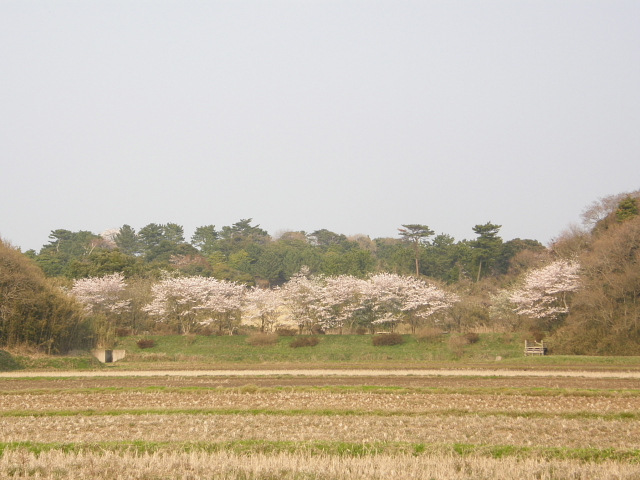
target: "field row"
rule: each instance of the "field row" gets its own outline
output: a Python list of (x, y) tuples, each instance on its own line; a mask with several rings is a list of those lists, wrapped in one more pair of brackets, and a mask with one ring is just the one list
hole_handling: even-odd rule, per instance
[(0, 395), (0, 415), (7, 412), (45, 412), (79, 410), (110, 411), (139, 409), (148, 410), (209, 410), (218, 409), (292, 411), (309, 410), (314, 411), (323, 410), (400, 413), (430, 413), (448, 411), (483, 413), (508, 413), (573, 414), (578, 413), (600, 415), (627, 413), (634, 414), (640, 412), (640, 396), (578, 396), (561, 396), (474, 394), (382, 393), (314, 391), (274, 391), (264, 392), (251, 386), (235, 391), (222, 390), (170, 391), (140, 390), (109, 391), (82, 393), (16, 393)]
[(417, 389), (421, 388), (434, 389), (469, 389), (473, 388), (498, 389), (500, 394), (506, 391), (517, 389), (533, 389), (539, 393), (552, 395), (561, 394), (563, 390), (582, 392), (586, 389), (594, 391), (598, 394), (612, 393), (622, 390), (633, 390), (640, 396), (640, 379), (625, 378), (569, 377), (550, 376), (546, 377), (527, 376), (525, 372), (518, 376), (505, 377), (489, 376), (406, 375), (400, 376), (353, 376), (336, 374), (329, 376), (291, 375), (284, 372), (278, 375), (270, 375), (238, 376), (234, 375), (220, 376), (203, 375), (187, 377), (173, 374), (161, 376), (126, 376), (128, 372), (120, 372), (124, 376), (110, 377), (42, 377), (52, 372), (41, 373), (39, 378), (3, 378), (0, 382), (0, 392), (19, 391), (69, 390), (95, 388), (141, 388), (145, 387), (188, 388), (230, 388), (254, 385), (260, 388), (313, 387), (329, 386), (334, 387), (383, 387)]
[(438, 415), (430, 416), (350, 416), (233, 414), (229, 415), (205, 415), (193, 414), (171, 415), (121, 415), (31, 417), (4, 417), (0, 426), (0, 438), (5, 442), (28, 442), (49, 443), (58, 441), (87, 443), (103, 441), (188, 442), (214, 442), (243, 440), (288, 441), (300, 442), (315, 441), (338, 441), (352, 443), (371, 444), (379, 442), (407, 442), (431, 444), (450, 444), (454, 443), (552, 447), (636, 449), (640, 448), (640, 422), (621, 420), (540, 418)]
[(446, 480), (477, 479), (509, 480), (516, 478), (524, 480), (535, 479), (592, 479), (613, 480), (639, 478), (640, 466), (612, 461), (589, 463), (578, 460), (558, 460), (551, 463), (541, 458), (492, 458), (483, 456), (435, 455), (414, 455), (408, 454), (364, 456), (346, 456), (288, 453), (240, 455), (224, 451), (212, 453), (171, 451), (147, 454), (108, 452), (67, 453), (55, 450), (35, 454), (24, 450), (9, 450), (0, 457), (0, 476), (4, 478), (28, 478), (82, 480), (99, 478), (162, 479), (271, 480), (388, 480), (433, 479)]

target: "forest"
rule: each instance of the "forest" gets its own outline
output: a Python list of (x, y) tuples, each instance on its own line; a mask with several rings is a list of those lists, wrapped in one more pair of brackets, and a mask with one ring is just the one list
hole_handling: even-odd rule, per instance
[(201, 225), (187, 241), (181, 224), (149, 224), (137, 230), (128, 225), (98, 234), (87, 231), (54, 230), (40, 250), (23, 252), (3, 242), (0, 246), (0, 345), (30, 344), (48, 352), (62, 352), (85, 344), (111, 342), (118, 331), (216, 334), (237, 333), (241, 328), (265, 331), (292, 326), (304, 333), (352, 333), (379, 329), (412, 332), (426, 328), (463, 332), (502, 331), (528, 331), (534, 339), (548, 338), (557, 353), (590, 354), (638, 354), (640, 319), (638, 300), (640, 293), (640, 217), (638, 213), (640, 191), (602, 197), (584, 210), (582, 226), (568, 228), (546, 247), (534, 239), (501, 239), (501, 226), (490, 222), (473, 226), (474, 240), (457, 240), (446, 234), (437, 234), (425, 224), (399, 224), (397, 238), (370, 238), (365, 235), (349, 236), (323, 229), (310, 232), (290, 231), (273, 238), (252, 219), (242, 219), (230, 226)]
[(249, 219), (242, 219), (232, 225), (218, 229), (213, 225), (197, 227), (189, 242), (185, 238), (183, 226), (174, 223), (148, 224), (137, 231), (129, 225), (97, 234), (87, 231), (53, 230), (49, 237), (50, 241), (37, 252), (30, 250), (25, 253), (38, 264), (48, 277), (81, 278), (121, 272), (126, 276), (156, 276), (162, 271), (175, 271), (185, 275), (195, 275), (233, 281), (247, 285), (274, 286), (282, 285), (305, 265), (313, 274), (366, 276), (372, 273), (384, 271), (400, 274), (415, 274), (451, 284), (467, 278), (475, 280), (508, 274), (514, 256), (524, 250), (541, 252), (546, 249), (539, 241), (517, 239), (504, 242), (499, 236), (500, 226), (490, 222), (472, 227), (477, 239), (457, 241), (447, 234), (436, 235), (427, 225), (414, 224), (399, 226), (397, 238), (370, 238), (364, 235), (350, 237), (324, 229), (308, 233), (301, 231), (284, 232), (275, 239)]

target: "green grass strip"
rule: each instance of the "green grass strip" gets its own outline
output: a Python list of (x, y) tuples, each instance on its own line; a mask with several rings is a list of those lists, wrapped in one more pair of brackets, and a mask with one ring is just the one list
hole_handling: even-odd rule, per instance
[(179, 393), (235, 394), (304, 393), (321, 393), (332, 394), (361, 393), (403, 395), (420, 394), (454, 394), (477, 395), (521, 395), (541, 397), (640, 397), (640, 389), (584, 389), (540, 387), (407, 387), (385, 386), (285, 386), (263, 387), (250, 384), (244, 386), (232, 387), (204, 387), (194, 386), (178, 387), (158, 386), (136, 387), (100, 387), (78, 388), (48, 388), (9, 390), (0, 390), (0, 395), (22, 395), (83, 394), (126, 393)]
[(431, 416), (442, 417), (500, 417), (534, 419), (560, 419), (622, 421), (640, 421), (640, 412), (633, 411), (610, 413), (580, 412), (553, 413), (532, 411), (474, 411), (458, 409), (445, 409), (420, 412), (410, 411), (367, 410), (313, 409), (289, 409), (285, 410), (269, 409), (163, 409), (133, 409), (99, 410), (92, 409), (80, 410), (59, 410), (39, 411), (17, 410), (0, 412), (0, 418), (17, 417), (31, 417), (42, 418), (46, 417), (95, 416), (150, 415), (212, 415), (227, 416), (231, 415), (274, 416), (321, 416), (392, 417), (427, 417)]
[(195, 452), (213, 453), (221, 451), (226, 451), (241, 455), (289, 453), (293, 454), (326, 455), (349, 457), (373, 456), (382, 454), (437, 455), (457, 455), (462, 457), (475, 456), (497, 458), (511, 457), (522, 458), (542, 458), (546, 460), (578, 460), (588, 462), (612, 461), (630, 463), (640, 463), (640, 450), (615, 449), (548, 447), (528, 447), (508, 445), (444, 444), (432, 444), (401, 442), (380, 442), (364, 443), (317, 441), (296, 442), (288, 441), (242, 440), (222, 442), (159, 442), (137, 441), (77, 443), (0, 442), (0, 457), (5, 451), (16, 450), (26, 451), (38, 455), (44, 452), (57, 451), (70, 454), (81, 453), (92, 453), (99, 454), (107, 452), (142, 454), (149, 454), (166, 451), (186, 453)]

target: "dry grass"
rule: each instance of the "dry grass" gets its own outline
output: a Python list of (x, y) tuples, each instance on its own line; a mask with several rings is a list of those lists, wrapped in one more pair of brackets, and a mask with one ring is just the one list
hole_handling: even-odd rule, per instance
[(0, 429), (4, 442), (24, 442), (51, 443), (60, 441), (77, 443), (116, 442), (125, 438), (130, 441), (159, 442), (222, 442), (244, 440), (262, 440), (270, 442), (324, 442), (335, 441), (364, 444), (384, 443), (467, 444), (511, 445), (521, 447), (640, 449), (640, 423), (623, 420), (538, 418), (440, 415), (436, 416), (373, 416), (240, 414), (218, 415), (184, 414), (177, 415), (149, 414), (137, 415), (112, 415), (31, 417), (4, 417)]
[(220, 409), (289, 411), (294, 410), (317, 410), (350, 411), (380, 413), (403, 413), (424, 414), (456, 411), (483, 414), (507, 413), (529, 415), (537, 413), (546, 415), (573, 414), (581, 413), (598, 415), (631, 412), (640, 412), (640, 396), (554, 396), (475, 394), (382, 393), (270, 390), (264, 391), (251, 385), (231, 390), (188, 390), (164, 392), (151, 390), (114, 392), (110, 391), (87, 393), (14, 393), (0, 396), (0, 413), (17, 411), (30, 413), (77, 410), (109, 411), (143, 409), (151, 410)]
[(575, 460), (561, 460), (550, 462), (543, 459), (529, 459), (473, 457), (462, 458), (455, 455), (381, 455), (370, 457), (356, 457), (291, 453), (239, 455), (227, 452), (205, 453), (162, 452), (149, 454), (124, 453), (68, 453), (57, 450), (36, 454), (18, 450), (5, 452), (0, 459), (0, 475), (4, 478), (27, 478), (80, 480), (100, 478), (126, 478), (131, 480), (154, 479), (173, 479), (266, 480), (270, 479), (293, 480), (309, 479), (322, 480), (382, 480), (437, 479), (441, 480), (478, 479), (510, 480), (514, 478), (523, 479), (628, 479), (639, 478), (640, 466), (616, 462), (588, 463)]
[(441, 340), (444, 332), (442, 329), (435, 327), (424, 327), (417, 332), (415, 336), (418, 342), (433, 342)]
[(279, 339), (278, 335), (274, 334), (264, 333), (256, 333), (247, 337), (246, 341), (249, 345), (256, 346), (269, 346), (277, 344)]
[(318, 345), (320, 341), (317, 336), (305, 337), (300, 336), (291, 341), (292, 342), (288, 345), (292, 348), (311, 347)]

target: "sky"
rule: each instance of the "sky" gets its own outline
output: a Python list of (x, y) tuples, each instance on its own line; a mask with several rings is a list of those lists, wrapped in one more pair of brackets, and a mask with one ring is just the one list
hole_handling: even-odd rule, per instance
[(150, 223), (182, 224), (188, 240), (196, 227), (213, 224), (218, 228), (249, 218), (275, 236), (287, 230), (311, 232), (320, 229), (379, 237), (397, 237), (401, 224), (418, 223), (461, 240), (475, 238), (472, 226), (489, 222), (500, 224), (503, 239), (530, 238), (546, 244), (579, 219), (582, 211), (600, 197), (640, 189), (640, 3), (636, 0), (438, 0), (230, 0), (226, 1), (106, 0), (0, 0), (0, 237), (25, 251), (47, 244), (54, 229), (102, 231), (128, 224), (137, 230)]

